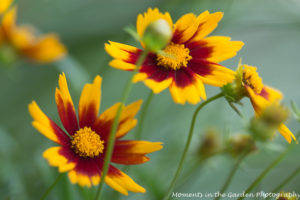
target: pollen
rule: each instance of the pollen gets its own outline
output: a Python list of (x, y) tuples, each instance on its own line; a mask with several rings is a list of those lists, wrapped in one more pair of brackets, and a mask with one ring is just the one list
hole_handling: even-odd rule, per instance
[(188, 61), (192, 59), (192, 58), (189, 54), (190, 52), (188, 48), (184, 48), (186, 47), (182, 44), (175, 44), (171, 42), (170, 44), (166, 46), (167, 47), (163, 50), (164, 52), (164, 54), (158, 54), (157, 57), (157, 65), (162, 66), (168, 69), (178, 70), (179, 69), (182, 67), (187, 67)]
[(253, 67), (245, 65), (245, 67), (243, 71), (243, 83), (253, 89), (255, 93), (260, 94), (263, 88), (263, 86), (262, 79), (261, 79), (256, 71), (256, 67)]
[(82, 157), (90, 157), (92, 158), (97, 156), (101, 153), (103, 152), (104, 146), (104, 141), (101, 140), (100, 136), (89, 127), (84, 127), (77, 131), (73, 136), (72, 143), (71, 141), (72, 147), (72, 148), (75, 152), (77, 154)]

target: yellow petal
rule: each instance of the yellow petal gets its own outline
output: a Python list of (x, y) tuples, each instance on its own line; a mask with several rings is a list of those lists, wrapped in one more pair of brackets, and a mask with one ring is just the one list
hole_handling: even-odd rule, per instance
[(129, 59), (131, 54), (129, 53), (136, 53), (138, 52), (138, 48), (132, 46), (119, 43), (115, 42), (109, 41), (109, 44), (106, 43), (105, 45), (105, 49), (108, 54), (114, 58), (120, 60), (127, 60)]
[(282, 123), (279, 127), (278, 130), (285, 139), (286, 139), (290, 144), (292, 139), (296, 141), (296, 139), (292, 132)]
[(43, 152), (43, 156), (47, 161), (48, 159), (49, 165), (60, 168), (59, 169), (59, 172), (64, 172), (72, 170), (75, 166), (75, 163), (69, 162), (69, 160), (58, 152), (61, 151), (62, 147), (52, 147)]
[(157, 94), (158, 93), (159, 93), (165, 89), (169, 87), (172, 82), (173, 79), (171, 78), (169, 78), (163, 81), (159, 82), (158, 82), (154, 80), (150, 79), (146, 79), (144, 82), (148, 87), (152, 89), (153, 93)]

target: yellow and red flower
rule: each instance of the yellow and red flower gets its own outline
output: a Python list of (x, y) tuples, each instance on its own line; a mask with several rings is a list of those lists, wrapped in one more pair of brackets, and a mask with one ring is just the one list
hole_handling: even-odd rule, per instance
[[(243, 42), (237, 41), (230, 41), (231, 37), (217, 36), (207, 37), (217, 26), (223, 15), (221, 12), (209, 13), (207, 10), (198, 16), (191, 13), (182, 16), (174, 25), (168, 12), (161, 14), (157, 8), (153, 9), (149, 8), (146, 13), (138, 15), (137, 20), (137, 33), (142, 38), (145, 31), (149, 24), (160, 19), (167, 21), (173, 33), (171, 40), (163, 50), (167, 54), (149, 53), (134, 78), (133, 82), (143, 81), (154, 93), (158, 93), (167, 88), (169, 88), (174, 101), (181, 104), (188, 102), (192, 104), (197, 104), (201, 99), (206, 99), (204, 84), (207, 84), (219, 87), (231, 82), (234, 78), (235, 72), (219, 64), (218, 63), (236, 55), (243, 45)], [(106, 51), (115, 59), (110, 62), (111, 66), (119, 69), (131, 71), (136, 68), (136, 62), (139, 56), (144, 50), (131, 46), (110, 41), (105, 47)], [(141, 46), (145, 47), (142, 41)]]
[[(245, 89), (247, 95), (250, 99), (253, 107), (257, 115), (258, 115), (262, 114), (265, 109), (275, 103), (279, 103), (283, 97), (283, 96), (280, 91), (270, 87), (263, 84), (262, 79), (261, 79), (256, 71), (256, 67), (250, 66), (245, 64), (240, 66), (241, 71), (240, 74), (240, 78), (242, 85)], [(283, 135), (286, 140), (287, 140), (290, 144), (292, 139), (296, 140), (296, 139), (292, 132), (283, 124), (283, 123), (279, 125), (278, 131)]]
[(11, 46), (18, 54), (36, 62), (43, 63), (47, 63), (59, 60), (66, 54), (66, 49), (63, 44), (61, 44), (57, 35), (55, 34), (49, 34), (42, 37), (38, 37), (34, 36), (32, 28), (27, 26), (22, 26), (20, 27), (16, 25), (16, 14), (18, 8), (14, 7), (8, 10), (14, 0), (1, 0), (0, 11), (0, 15), (2, 15), (2, 22), (0, 26), (0, 48), (5, 45)]
[[(101, 84), (102, 80), (100, 76), (97, 76), (92, 84), (86, 84), (82, 91), (79, 102), (78, 113), (78, 119), (77, 119), (72, 99), (69, 93), (66, 79), (63, 73), (59, 78), (59, 88), (56, 89), (55, 97), (58, 111), (60, 118), (65, 130), (61, 129), (58, 125), (45, 115), (34, 101), (29, 106), (29, 112), (34, 120), (32, 124), (35, 128), (45, 136), (59, 145), (48, 149), (43, 153), (43, 157), (48, 160), (49, 164), (58, 168), (59, 172), (68, 172), (69, 179), (73, 184), (77, 183), (82, 186), (87, 186), (96, 185), (100, 182), (108, 138), (110, 130), (120, 103), (114, 105), (98, 116), (100, 106), (101, 90)], [(146, 154), (159, 150), (163, 147), (160, 142), (137, 141), (131, 140), (121, 140), (137, 123), (137, 120), (134, 118), (140, 107), (142, 100), (133, 103), (125, 107), (122, 112), (118, 127), (111, 161), (112, 163), (128, 165), (140, 164), (148, 161), (149, 159)], [(111, 164), (110, 164), (107, 176), (105, 178), (105, 182), (114, 189), (127, 196), (129, 191), (136, 192), (145, 192), (145, 189), (134, 182), (131, 178)]]

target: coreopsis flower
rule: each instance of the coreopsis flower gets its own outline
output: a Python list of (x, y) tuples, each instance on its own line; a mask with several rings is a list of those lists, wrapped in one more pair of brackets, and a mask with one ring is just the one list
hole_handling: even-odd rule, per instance
[(7, 10), (10, 6), (13, 1), (11, 0), (1, 0), (0, 10), (0, 14), (3, 14), (2, 21), (0, 27), (0, 52), (2, 48), (6, 51), (10, 48), (10, 52), (14, 51), (15, 54), (20, 55), (33, 61), (40, 63), (47, 63), (59, 60), (66, 54), (66, 50), (63, 44), (61, 44), (57, 35), (55, 34), (48, 34), (44, 36), (40, 37), (36, 37), (33, 33), (33, 28), (28, 26), (16, 26), (16, 16), (17, 8), (15, 7)]
[[(206, 99), (204, 84), (207, 84), (219, 87), (231, 82), (234, 78), (235, 72), (217, 63), (235, 56), (238, 50), (243, 46), (243, 42), (237, 41), (230, 41), (231, 37), (217, 36), (207, 37), (217, 26), (223, 15), (221, 12), (209, 13), (208, 10), (197, 16), (191, 13), (184, 15), (174, 24), (168, 12), (162, 14), (157, 8), (153, 9), (149, 8), (146, 13), (138, 15), (136, 24), (138, 35), (142, 38), (147, 27), (157, 20), (165, 20), (172, 31), (172, 35), (171, 39), (163, 49), (163, 53), (157, 52), (150, 52), (134, 77), (133, 82), (143, 81), (154, 93), (158, 93), (169, 87), (173, 100), (177, 103), (183, 104), (187, 102), (194, 104), (198, 103), (202, 99)], [(139, 56), (145, 50), (131, 46), (110, 41), (105, 47), (106, 51), (115, 59), (110, 62), (111, 67), (130, 71), (136, 69), (136, 63)], [(148, 47), (141, 41), (142, 48)]]
[[(29, 106), (29, 112), (34, 120), (32, 124), (36, 129), (49, 139), (59, 145), (48, 149), (43, 153), (43, 157), (48, 160), (50, 165), (58, 168), (59, 172), (68, 172), (68, 176), (72, 184), (78, 183), (81, 186), (89, 186), (99, 184), (102, 172), (110, 130), (120, 104), (119, 102), (108, 109), (98, 116), (100, 106), (101, 90), (101, 84), (102, 80), (100, 76), (96, 77), (92, 84), (86, 84), (83, 88), (79, 102), (78, 113), (77, 119), (72, 99), (69, 92), (65, 75), (63, 73), (59, 78), (59, 88), (56, 89), (55, 97), (58, 111), (61, 121), (65, 130), (61, 129), (57, 124), (44, 114), (37, 104), (34, 100)], [(140, 107), (142, 101), (137, 101), (123, 108), (117, 131), (112, 157), (107, 176), (105, 178), (105, 182), (114, 189), (127, 196), (129, 191), (136, 192), (145, 192), (145, 189), (137, 184), (127, 175), (112, 165), (112, 163), (118, 164), (129, 165), (140, 164), (148, 161), (149, 159), (146, 154), (159, 150), (163, 147), (160, 142), (137, 141), (131, 140), (121, 140), (137, 123), (137, 120), (134, 118)]]
[[(249, 97), (252, 105), (257, 115), (262, 115), (267, 108), (274, 104), (279, 104), (283, 96), (281, 92), (273, 88), (263, 84), (262, 79), (258, 74), (255, 67), (244, 64), (245, 65), (240, 65), (237, 71), (236, 80), (232, 83), (226, 86), (223, 90), (225, 93), (225, 95), (229, 95), (229, 98), (235, 101), (238, 101), (245, 96)], [(278, 126), (278, 131), (283, 135), (286, 140), (290, 143), (292, 139), (296, 140), (296, 139), (292, 132), (282, 123)]]

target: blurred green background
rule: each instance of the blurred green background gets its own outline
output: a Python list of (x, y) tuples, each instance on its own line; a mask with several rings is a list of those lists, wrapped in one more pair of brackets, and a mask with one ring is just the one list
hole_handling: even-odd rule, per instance
[[(299, 105), (300, 101), (299, 87), (300, 83), (300, 0), (160, 0), (112, 0), (108, 1), (84, 0), (19, 0), (18, 24), (31, 24), (43, 33), (54, 32), (58, 33), (69, 51), (69, 56), (61, 62), (44, 66), (23, 62), (12, 68), (0, 68), (0, 83), (0, 199), (39, 199), (58, 174), (57, 169), (50, 167), (42, 157), (42, 152), (49, 147), (55, 145), (36, 131), (31, 125), (31, 120), (26, 107), (32, 100), (36, 100), (45, 113), (57, 122), (59, 121), (55, 103), (54, 94), (60, 70), (65, 71), (73, 100), (77, 106), (81, 89), (85, 83), (90, 81), (99, 73), (103, 78), (101, 112), (119, 100), (125, 83), (131, 73), (110, 68), (107, 63), (112, 59), (104, 52), (104, 43), (110, 40), (134, 45), (138, 45), (123, 29), (126, 25), (135, 24), (137, 15), (146, 11), (148, 7), (157, 7), (162, 11), (169, 11), (174, 22), (185, 13), (191, 12), (199, 14), (207, 9), (211, 12), (222, 11), (226, 14), (212, 35), (221, 35), (230, 36), (234, 40), (241, 40), (246, 44), (236, 57), (221, 64), (232, 69), (236, 69), (239, 58), (243, 57), (243, 63), (258, 66), (258, 71), (265, 83), (281, 90), (285, 96), (284, 102), (288, 105), (292, 99)], [(166, 90), (160, 94), (154, 96), (144, 125), (143, 139), (153, 141), (161, 141), (165, 144), (163, 149), (150, 155), (151, 159), (148, 163), (131, 167), (126, 173), (148, 190), (145, 194), (130, 193), (128, 197), (119, 196), (109, 187), (105, 187), (106, 199), (159, 199), (166, 190), (176, 170), (185, 143), (190, 122), (195, 106), (187, 104), (183, 106), (174, 104), (168, 91)], [(215, 127), (223, 134), (230, 132), (230, 134), (240, 133), (247, 122), (240, 119), (222, 99), (206, 107), (199, 115), (188, 159), (185, 164), (184, 172), (191, 168), (198, 158), (196, 152), (201, 140), (201, 136), (208, 128)], [(192, 178), (174, 191), (178, 192), (217, 192), (223, 184), (234, 161), (230, 156), (218, 156), (208, 161), (202, 168), (195, 171)], [(242, 192), (271, 161), (287, 146), (287, 142), (278, 134), (278, 138), (266, 145), (261, 145), (257, 153), (248, 157), (242, 165), (227, 192)], [(300, 164), (299, 144), (281, 164), (268, 175), (255, 191), (270, 191)], [(76, 185), (70, 185), (66, 176), (49, 195), (49, 199), (89, 199), (96, 188), (82, 189)], [(128, 102), (129, 103), (138, 99), (145, 99), (150, 90), (140, 83), (134, 86)], [(294, 191), (300, 193), (300, 175), (285, 187), (286, 191)], [(243, 113), (249, 118), (254, 115), (248, 99), (244, 99)], [(298, 132), (300, 127), (292, 117), (287, 124), (294, 133)], [(208, 97), (217, 93), (219, 89), (206, 85)], [(133, 138), (134, 130), (128, 134), (127, 138)]]

